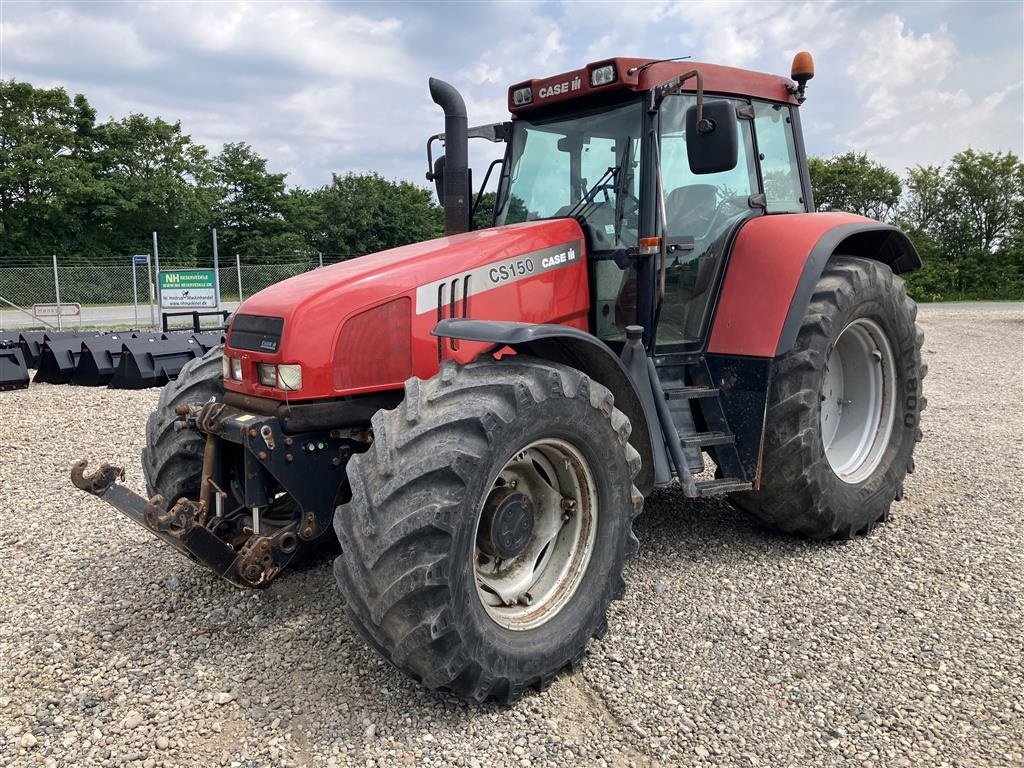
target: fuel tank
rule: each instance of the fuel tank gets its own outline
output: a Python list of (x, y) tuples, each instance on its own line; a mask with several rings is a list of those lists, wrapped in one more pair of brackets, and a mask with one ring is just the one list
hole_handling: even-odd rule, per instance
[[(437, 373), (442, 358), (468, 362), (487, 348), (485, 344), (438, 339), (430, 333), (440, 320), (454, 317), (559, 324), (588, 329), (589, 295), (584, 235), (575, 219), (557, 219), (504, 226), (407, 245), (311, 271), (272, 285), (243, 302), (232, 319), (225, 351), (226, 390), (283, 401), (333, 398), (398, 388), (411, 376), (427, 378)], [(274, 365), (301, 366), (301, 387), (282, 389), (289, 382), (296, 383), (295, 367), (279, 378), (270, 373)]]

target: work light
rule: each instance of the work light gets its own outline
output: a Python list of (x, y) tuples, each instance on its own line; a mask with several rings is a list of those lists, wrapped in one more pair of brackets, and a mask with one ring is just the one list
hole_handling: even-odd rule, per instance
[(513, 105), (520, 106), (528, 104), (532, 102), (532, 90), (529, 86), (520, 88), (513, 91)]
[(593, 69), (590, 74), (590, 83), (592, 87), (595, 87), (612, 83), (616, 80), (616, 74), (614, 64), (609, 64)]

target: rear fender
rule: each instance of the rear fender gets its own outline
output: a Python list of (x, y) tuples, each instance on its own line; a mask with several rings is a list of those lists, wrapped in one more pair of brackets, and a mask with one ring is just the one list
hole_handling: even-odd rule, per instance
[(907, 235), (894, 226), (853, 214), (835, 213), (785, 214), (757, 217), (743, 226), (733, 247), (711, 329), (707, 351), (711, 354), (776, 357), (792, 349), (815, 287), (829, 258), (836, 254), (869, 258), (888, 265), (896, 275), (912, 271), (921, 266), (920, 257)]
[(642, 465), (635, 482), (642, 494), (647, 495), (657, 482), (667, 482), (671, 474), (653, 401), (632, 379), (623, 363), (612, 350), (591, 334), (575, 328), (561, 325), (463, 319), (450, 319), (439, 322), (432, 333), (439, 337), (491, 344), (489, 350), (507, 346), (516, 352), (567, 365), (579, 370), (609, 389), (614, 397), (616, 407), (629, 418), (632, 426), (630, 442), (641, 455)]

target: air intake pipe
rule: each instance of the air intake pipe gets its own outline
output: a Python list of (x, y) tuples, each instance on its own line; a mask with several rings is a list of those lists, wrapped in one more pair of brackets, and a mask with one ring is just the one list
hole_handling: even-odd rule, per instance
[(467, 112), (463, 98), (453, 86), (439, 79), (429, 78), (429, 89), (432, 100), (441, 107), (445, 114), (445, 154), (443, 164), (434, 169), (441, 172), (443, 196), (440, 202), (444, 211), (445, 235), (451, 235), (469, 231), (470, 197), (470, 175), (468, 163), (468, 132)]

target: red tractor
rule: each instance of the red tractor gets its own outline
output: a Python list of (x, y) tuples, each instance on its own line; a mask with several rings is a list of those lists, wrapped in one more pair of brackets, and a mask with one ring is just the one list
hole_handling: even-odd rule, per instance
[[(921, 264), (907, 236), (888, 224), (841, 212), (815, 213), (798, 113), (812, 69), (809, 54), (797, 54), (792, 79), (715, 65), (618, 57), (509, 88), (510, 121), (468, 130), (464, 102), (453, 86), (431, 79), (429, 92), (445, 114), (445, 132), (428, 141), (428, 165), (444, 209), (446, 236), (345, 262), (280, 282), (245, 301), (233, 316), (226, 345), (187, 366), (165, 390), (148, 422), (142, 462), (150, 500), (116, 483), (124, 471), (106, 464), (87, 476), (83, 460), (71, 470), (75, 485), (103, 498), (172, 546), (239, 587), (265, 588), (291, 563), (340, 544), (334, 570), (353, 625), (375, 650), (420, 683), (475, 701), (513, 699), (581, 663), (589, 638), (605, 632), (608, 604), (623, 594), (623, 563), (638, 547), (631, 525), (651, 490), (678, 482), (687, 498), (726, 495), (734, 505), (778, 529), (817, 539), (861, 535), (886, 518), (912, 466), (922, 407), (921, 333), (900, 275)], [(466, 149), (472, 136), (505, 143), (504, 157), (492, 164), (499, 178), (493, 228), (469, 232), (474, 199)], [(435, 139), (444, 142), (445, 156), (433, 160)]]

